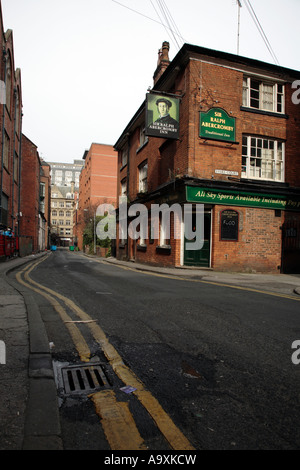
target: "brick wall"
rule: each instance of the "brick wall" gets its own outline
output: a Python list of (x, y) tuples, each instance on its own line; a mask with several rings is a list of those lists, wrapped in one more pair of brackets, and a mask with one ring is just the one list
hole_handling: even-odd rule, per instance
[(93, 217), (95, 211), (100, 204), (111, 204), (116, 206), (117, 200), (117, 176), (118, 154), (111, 145), (99, 144), (93, 143), (90, 148), (85, 157), (85, 164), (81, 172), (80, 178), (79, 195), (79, 205), (77, 213), (77, 222), (75, 230), (78, 242), (78, 248), (83, 249), (83, 234), (84, 228), (90, 217)]
[(36, 145), (31, 142), (24, 134), (22, 137), (22, 163), (21, 184), (22, 188), (21, 197), (21, 208), (22, 216), (20, 220), (20, 235), (33, 237), (33, 251), (38, 250), (39, 209), (40, 161)]
[(231, 207), (227, 209), (233, 209), (239, 213), (239, 237), (238, 241), (222, 241), (220, 238), (220, 227), (221, 213), (227, 206), (215, 206), (213, 211), (212, 226), (212, 265), (216, 270), (250, 272), (269, 272), (278, 273), (281, 265), (281, 228), (283, 221), (283, 214), (279, 217), (275, 217), (275, 211), (266, 209)]
[[(6, 198), (8, 198), (8, 210), (2, 222), (9, 227), (17, 231), (17, 227), (19, 207), (18, 203), (20, 178), (19, 175), (19, 161), (20, 151), (21, 129), (22, 98), (21, 83), (21, 73), (19, 68), (15, 70), (13, 40), (13, 35), (12, 30), (7, 30), (5, 34), (3, 30), (2, 12), (0, 10), (0, 25), (1, 43), (0, 78), (3, 82), (6, 81), (6, 105), (0, 104), (0, 128), (4, 130), (4, 142), (2, 142), (2, 130), (0, 134), (0, 146), (4, 148), (3, 173), (2, 170), (2, 152), (0, 152), (0, 170), (2, 186), (0, 189), (0, 196), (2, 190)], [(5, 51), (5, 56), (2, 55)]]

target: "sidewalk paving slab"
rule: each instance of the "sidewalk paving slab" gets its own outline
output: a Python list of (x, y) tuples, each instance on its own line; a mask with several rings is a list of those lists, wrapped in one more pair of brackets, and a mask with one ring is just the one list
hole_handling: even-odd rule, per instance
[(6, 276), (9, 272), (45, 255), (46, 251), (35, 255), (13, 259), (0, 263), (0, 340), (4, 341), (6, 352), (6, 364), (0, 364), (0, 391), (1, 395), (0, 408), (1, 421), (0, 428), (0, 450), (59, 450), (63, 448), (62, 444), (56, 387), (55, 382), (49, 345), (45, 327), (33, 297), (26, 288)]

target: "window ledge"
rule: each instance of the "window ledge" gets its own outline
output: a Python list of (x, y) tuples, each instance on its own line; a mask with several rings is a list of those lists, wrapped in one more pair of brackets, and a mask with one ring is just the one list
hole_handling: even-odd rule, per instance
[(148, 193), (147, 191), (141, 191), (137, 193), (137, 197), (142, 198), (146, 197)]
[(147, 245), (145, 244), (138, 244), (137, 246), (137, 250), (142, 252), (146, 252), (147, 248)]
[(240, 109), (241, 111), (258, 114), (264, 115), (281, 118), (285, 119), (289, 119), (289, 117), (287, 114), (275, 112), (267, 111), (254, 108), (247, 107), (241, 106)]
[(167, 255), (171, 254), (171, 245), (160, 245), (156, 246), (156, 252), (160, 253), (169, 254)]
[(136, 154), (138, 153), (148, 144), (149, 140), (148, 138), (147, 138), (144, 143), (137, 148), (136, 153)]
[(255, 177), (248, 178), (245, 176), (241, 176), (241, 180), (242, 182), (253, 183), (257, 183), (259, 182), (270, 185), (271, 186), (277, 186), (288, 187), (289, 185), (283, 181), (269, 179), (257, 178), (253, 178)]

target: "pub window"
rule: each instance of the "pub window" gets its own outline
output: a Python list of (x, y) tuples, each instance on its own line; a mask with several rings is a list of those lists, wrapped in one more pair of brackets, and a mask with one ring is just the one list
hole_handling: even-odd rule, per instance
[(271, 139), (251, 136), (243, 136), (242, 141), (242, 177), (247, 178), (284, 182), (284, 174), (285, 146), (283, 142)]
[(261, 110), (279, 113), (284, 113), (284, 85), (272, 82), (264, 81), (257, 78), (244, 77), (243, 82), (243, 106)]
[(162, 247), (171, 245), (170, 244), (170, 224), (169, 226), (166, 220), (163, 220), (162, 216), (160, 216), (160, 246)]
[(126, 196), (127, 194), (127, 180), (125, 177), (121, 182), (121, 196)]
[(122, 150), (121, 155), (121, 167), (125, 167), (123, 166), (127, 165), (128, 153), (128, 148), (127, 146)]
[(146, 160), (145, 162), (140, 165), (138, 169), (139, 171), (139, 192), (143, 193), (147, 192), (148, 188), (147, 178), (148, 176), (148, 164)]
[(140, 127), (139, 134), (140, 132), (139, 139), (139, 143), (140, 147), (144, 145), (148, 140), (148, 138), (145, 133), (145, 125), (144, 125)]

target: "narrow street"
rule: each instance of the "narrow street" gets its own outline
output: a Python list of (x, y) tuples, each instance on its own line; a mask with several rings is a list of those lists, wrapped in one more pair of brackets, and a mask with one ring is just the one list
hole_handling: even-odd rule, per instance
[(61, 249), (11, 275), (30, 289), (38, 306), (45, 324), (51, 349), (56, 379), (64, 449), (79, 449), (219, 450), (226, 449), (298, 449), (300, 444), (299, 423), (299, 399), (300, 381), (299, 368), (291, 362), (292, 353), (291, 344), (300, 335), (299, 300), (217, 286), (194, 279), (184, 280), (117, 266)]

